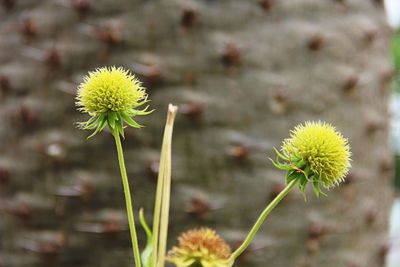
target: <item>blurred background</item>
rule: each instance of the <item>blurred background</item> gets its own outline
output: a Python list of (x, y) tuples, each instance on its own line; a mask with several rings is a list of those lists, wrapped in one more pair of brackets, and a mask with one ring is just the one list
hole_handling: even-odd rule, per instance
[[(314, 267), (400, 267), (400, 200), (395, 201), (394, 171), (400, 168), (400, 144), (400, 118), (400, 99), (397, 95), (396, 83), (395, 48), (397, 20), (390, 19), (388, 24), (383, 1), (376, 0), (114, 0), (0, 0), (0, 267), (34, 267), (38, 266), (89, 267), (134, 266), (122, 190), (113, 138), (106, 132), (86, 141), (89, 133), (76, 129), (74, 123), (87, 119), (73, 107), (76, 88), (88, 71), (104, 66), (123, 66), (133, 71), (145, 83), (156, 112), (138, 120), (147, 127), (140, 130), (128, 129), (124, 146), (136, 213), (143, 206), (147, 219), (151, 221), (160, 149), (167, 105), (171, 102), (179, 106), (173, 140), (173, 182), (169, 247), (176, 243), (176, 235), (190, 228), (204, 226), (213, 227), (234, 248), (242, 240), (262, 209), (284, 186), (283, 173), (273, 168), (268, 159), (295, 125), (306, 120), (322, 120), (332, 123), (350, 140), (353, 156), (353, 167), (344, 184), (317, 200), (311, 193), (306, 204), (298, 190), (294, 190), (270, 216), (252, 245), (235, 266)], [(140, 231), (140, 246), (144, 247), (144, 232)], [(389, 14), (396, 16), (396, 3)]]

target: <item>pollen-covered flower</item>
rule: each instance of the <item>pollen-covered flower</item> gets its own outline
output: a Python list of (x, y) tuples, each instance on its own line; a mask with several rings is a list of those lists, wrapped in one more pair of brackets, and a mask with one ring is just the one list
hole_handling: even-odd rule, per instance
[(308, 182), (312, 182), (314, 187), (314, 192), (318, 195), (320, 191), (320, 185), (328, 189), (342, 182), (347, 173), (350, 166), (350, 148), (348, 142), (332, 125), (322, 122), (307, 122), (303, 125), (301, 124), (295, 127), (291, 132), (290, 138), (284, 140), (281, 150), (278, 154), (278, 158), (285, 161), (284, 163), (276, 162), (274, 165), (281, 169), (287, 170), (286, 179), (288, 183), (294, 179), (298, 179), (300, 188), (304, 193), (305, 187)]
[(167, 260), (173, 263), (178, 267), (229, 267), (233, 264), (229, 259), (231, 252), (229, 245), (213, 230), (208, 228), (202, 228), (200, 229), (190, 230), (182, 234), (178, 237), (179, 245), (174, 247), (168, 254)]
[(84, 129), (94, 129), (92, 136), (103, 129), (108, 125), (112, 132), (116, 132), (123, 135), (123, 123), (136, 128), (142, 127), (131, 118), (137, 115), (147, 115), (152, 111), (147, 111), (148, 106), (142, 110), (135, 109), (148, 102), (145, 90), (133, 74), (121, 67), (118, 68), (114, 67), (103, 67), (91, 72), (85, 77), (83, 82), (79, 85), (76, 100), (76, 104), (79, 111), (90, 114), (91, 118), (87, 121), (78, 124)]

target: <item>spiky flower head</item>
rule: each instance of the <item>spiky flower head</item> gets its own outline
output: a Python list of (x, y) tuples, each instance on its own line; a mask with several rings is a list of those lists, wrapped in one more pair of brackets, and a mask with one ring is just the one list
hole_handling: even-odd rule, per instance
[(281, 152), (277, 151), (278, 158), (284, 161), (284, 164), (278, 161), (273, 163), (279, 168), (287, 171), (286, 182), (288, 183), (295, 179), (299, 180), (299, 186), (303, 193), (308, 182), (312, 182), (315, 194), (318, 196), (320, 192), (320, 185), (328, 189), (337, 185), (343, 181), (350, 167), (351, 155), (350, 148), (347, 140), (331, 125), (327, 123), (318, 121), (320, 122), (306, 122), (297, 126), (291, 131), (290, 138), (284, 140), (281, 148)]
[(116, 68), (115, 66), (99, 68), (89, 73), (78, 87), (76, 99), (76, 105), (81, 112), (88, 113), (91, 117), (88, 121), (79, 123), (79, 126), (84, 129), (94, 130), (92, 136), (104, 129), (107, 125), (113, 133), (124, 135), (123, 129), (124, 123), (130, 126), (137, 128), (142, 127), (131, 118), (137, 115), (146, 115), (152, 112), (147, 110), (148, 106), (142, 110), (138, 110), (137, 108), (148, 102), (146, 93), (141, 83), (131, 72), (120, 67)]
[(167, 260), (173, 263), (178, 267), (229, 267), (233, 264), (229, 259), (231, 252), (229, 245), (213, 230), (208, 228), (202, 228), (200, 229), (196, 229), (185, 232), (178, 237), (179, 245), (174, 247), (168, 254)]

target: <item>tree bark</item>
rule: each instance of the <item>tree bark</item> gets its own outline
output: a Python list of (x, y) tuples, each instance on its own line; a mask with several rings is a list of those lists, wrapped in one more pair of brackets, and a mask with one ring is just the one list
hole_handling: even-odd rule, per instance
[[(136, 214), (144, 206), (147, 220), (151, 221), (158, 158), (168, 102), (179, 105), (180, 114), (177, 118), (173, 140), (173, 176), (170, 233), (170, 248), (179, 233), (190, 228), (204, 226), (213, 227), (233, 246), (243, 239), (261, 211), (283, 186), (285, 174), (273, 168), (267, 157), (275, 158), (273, 147), (278, 147), (296, 124), (309, 120), (322, 120), (334, 124), (349, 140), (353, 156), (352, 168), (345, 185), (327, 192), (328, 196), (315, 199), (311, 190), (306, 204), (298, 190), (294, 190), (266, 221), (251, 248), (235, 266), (280, 266), (373, 267), (382, 266), (387, 244), (387, 221), (392, 198), (391, 176), (392, 158), (388, 143), (388, 102), (391, 65), (388, 56), (388, 31), (380, 1), (353, 0), (335, 1), (288, 0), (238, 1), (143, 1), (123, 0), (73, 1), (20, 1), (4, 1), (0, 14), (0, 154), (0, 267), (45, 266), (104, 267), (133, 265), (127, 221), (124, 211), (123, 190), (119, 177), (117, 157), (111, 133), (102, 133), (87, 141), (88, 132), (77, 130), (72, 123), (84, 120), (74, 108), (74, 96), (77, 85), (88, 71), (101, 66), (120, 65), (133, 70), (148, 88), (154, 113), (138, 120), (147, 127), (140, 130), (128, 129), (123, 143)], [(144, 232), (140, 231), (140, 245), (144, 246)]]

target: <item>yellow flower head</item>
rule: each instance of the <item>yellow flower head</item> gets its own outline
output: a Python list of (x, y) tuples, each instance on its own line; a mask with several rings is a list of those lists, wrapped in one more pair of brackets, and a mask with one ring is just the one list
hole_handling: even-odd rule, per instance
[(277, 167), (287, 170), (287, 182), (294, 179), (299, 179), (300, 183), (299, 185), (303, 192), (307, 183), (312, 180), (315, 192), (318, 196), (320, 185), (328, 189), (342, 182), (350, 167), (351, 155), (350, 148), (348, 142), (332, 125), (322, 122), (307, 122), (303, 125), (301, 124), (295, 127), (291, 132), (290, 138), (284, 140), (281, 150), (282, 154), (278, 152), (278, 157), (284, 160), (285, 164), (279, 163), (276, 164)]
[(85, 77), (83, 82), (79, 85), (76, 100), (76, 104), (79, 111), (87, 113), (93, 117), (86, 122), (80, 123), (80, 126), (85, 129), (95, 129), (93, 135), (102, 130), (107, 124), (113, 132), (115, 131), (123, 135), (123, 122), (133, 127), (137, 128), (141, 127), (131, 117), (138, 115), (146, 115), (151, 112), (146, 111), (148, 107), (143, 110), (136, 110), (136, 108), (148, 102), (145, 90), (133, 74), (121, 67), (118, 68), (114, 67), (103, 67), (91, 72)]
[(202, 228), (200, 229), (190, 230), (184, 233), (178, 238), (179, 246), (174, 247), (169, 253), (167, 259), (178, 267), (230, 267), (232, 263), (229, 260), (231, 252), (229, 245), (213, 230), (208, 228)]

